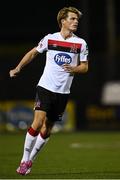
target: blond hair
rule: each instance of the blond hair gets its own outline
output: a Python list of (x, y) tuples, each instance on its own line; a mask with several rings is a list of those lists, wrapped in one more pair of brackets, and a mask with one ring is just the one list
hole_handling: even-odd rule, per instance
[(82, 14), (77, 8), (73, 7), (65, 7), (63, 8), (58, 12), (57, 19), (58, 24), (61, 29), (62, 24), (61, 21), (61, 20), (67, 18), (68, 14), (68, 12), (71, 12), (77, 14), (78, 18), (79, 19), (82, 15)]

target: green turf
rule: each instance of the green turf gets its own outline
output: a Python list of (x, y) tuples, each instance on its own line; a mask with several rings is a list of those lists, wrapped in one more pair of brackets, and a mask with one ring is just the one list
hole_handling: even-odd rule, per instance
[(21, 176), (16, 173), (16, 169), (18, 165), (22, 155), (23, 144), (25, 135), (21, 133), (9, 135), (8, 134), (0, 135), (0, 179), (120, 179), (120, 132), (81, 132), (79, 133), (63, 133), (53, 134), (47, 145), (44, 148), (36, 159), (33, 165), (31, 174), (25, 176)]

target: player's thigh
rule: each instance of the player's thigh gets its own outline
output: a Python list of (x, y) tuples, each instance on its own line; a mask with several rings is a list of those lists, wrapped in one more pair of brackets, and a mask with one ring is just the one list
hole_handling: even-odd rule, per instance
[(44, 111), (39, 110), (35, 110), (34, 115), (33, 124), (32, 122), (32, 127), (36, 130), (40, 129), (42, 126), (46, 118), (46, 112)]

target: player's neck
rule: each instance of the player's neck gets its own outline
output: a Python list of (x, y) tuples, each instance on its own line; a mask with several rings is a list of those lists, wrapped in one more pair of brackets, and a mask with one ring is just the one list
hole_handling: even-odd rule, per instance
[(60, 33), (63, 38), (63, 39), (67, 39), (73, 36), (73, 32), (67, 31), (68, 30), (63, 30), (61, 29)]

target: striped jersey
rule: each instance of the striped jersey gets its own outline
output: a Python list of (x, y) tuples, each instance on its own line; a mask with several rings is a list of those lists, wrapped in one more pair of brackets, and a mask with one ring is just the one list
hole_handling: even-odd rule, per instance
[(73, 79), (73, 75), (71, 75), (71, 73), (66, 72), (62, 67), (63, 64), (69, 64), (72, 66), (77, 66), (79, 61), (87, 61), (88, 51), (87, 44), (85, 40), (81, 38), (80, 38), (73, 34), (70, 38), (64, 39), (60, 33), (61, 32), (56, 32), (58, 33), (49, 34), (47, 35), (41, 40), (36, 48), (36, 50), (40, 53), (44, 53), (42, 52), (46, 51), (46, 62), (43, 73), (39, 80), (38, 85), (44, 88), (53, 92), (65, 94), (69, 94), (70, 93), (70, 89)]

